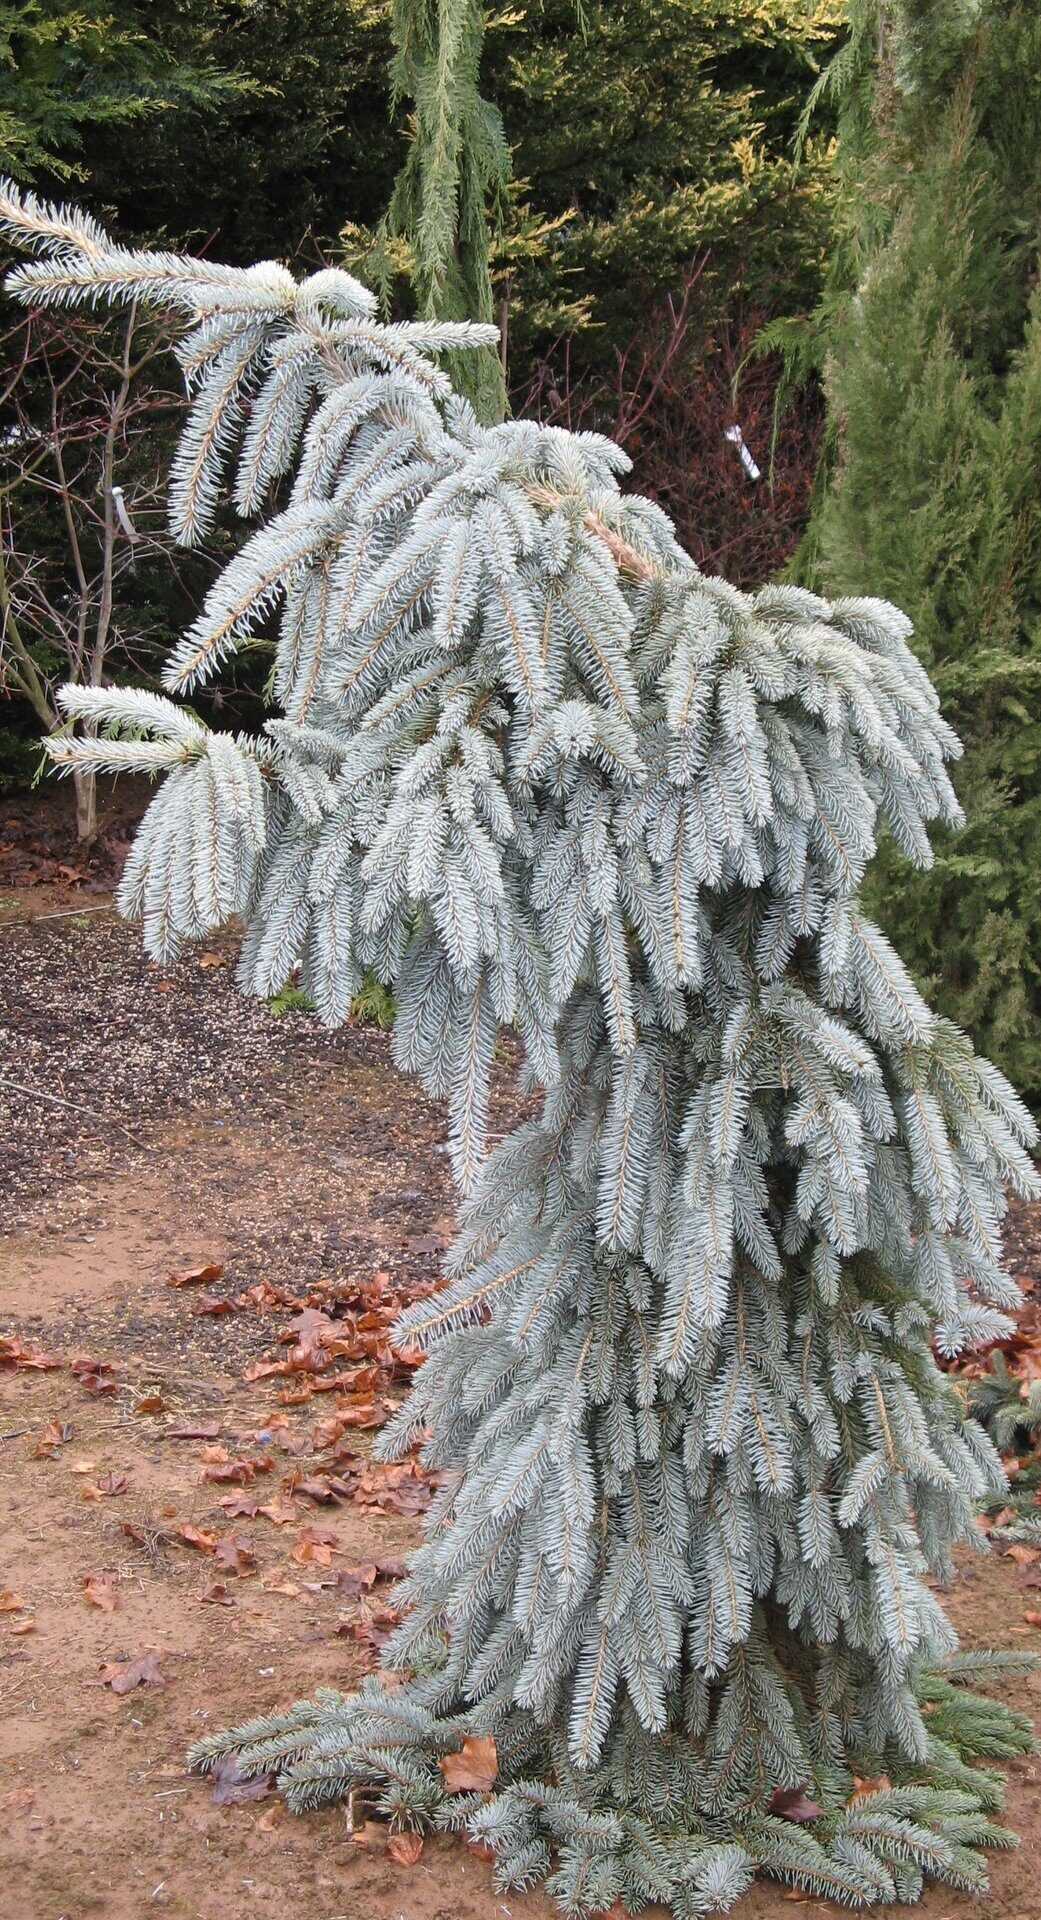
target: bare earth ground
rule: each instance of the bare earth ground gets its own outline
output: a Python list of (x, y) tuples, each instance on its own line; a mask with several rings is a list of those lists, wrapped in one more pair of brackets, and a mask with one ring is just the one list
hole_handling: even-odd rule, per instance
[[(278, 1021), (235, 995), (224, 945), (163, 975), (142, 959), (136, 937), (103, 911), (55, 919), (76, 902), (60, 887), (0, 895), (0, 1083), (0, 1225), (0, 1333), (65, 1362), (59, 1369), (0, 1371), (0, 1698), (0, 1912), (14, 1920), (131, 1920), (161, 1912), (187, 1920), (265, 1920), (290, 1910), (302, 1920), (549, 1920), (544, 1898), (496, 1894), (487, 1865), (456, 1842), (426, 1842), (419, 1862), (406, 1866), (353, 1840), (342, 1809), (296, 1821), (275, 1800), (215, 1806), (209, 1784), (185, 1777), (183, 1753), (200, 1733), (288, 1703), (322, 1683), (350, 1687), (370, 1660), (386, 1583), (353, 1598), (335, 1572), (398, 1557), (419, 1537), (416, 1516), (348, 1498), (316, 1507), (296, 1484), (322, 1467), (311, 1451), (315, 1427), (340, 1396), (283, 1406), (284, 1378), (244, 1381), (245, 1368), (272, 1355), (290, 1310), (261, 1299), (224, 1314), (198, 1313), (200, 1300), (231, 1300), (260, 1285), (322, 1303), (361, 1288), (432, 1281), (452, 1208), (440, 1113), (393, 1073), (386, 1037), (367, 1029), (326, 1036), (306, 1014)], [(959, 1920), (984, 1906), (1011, 1920), (1034, 1915), (1041, 1876), (1041, 1761), (1013, 1766), (1008, 1816), (1024, 1842), (1018, 1854), (994, 1856), (992, 1896), (984, 1904), (935, 1888), (920, 1908), (924, 1920)], [(1022, 1620), (1039, 1602), (1012, 1561), (989, 1558), (962, 1570), (948, 1603), (966, 1643), (1041, 1648), (1041, 1635)], [(114, 1694), (101, 1669), (151, 1650), (164, 1683)], [(263, 1470), (245, 1487), (202, 1478), (217, 1450)], [(741, 1905), (747, 1920), (782, 1920), (783, 1891), (761, 1885)], [(226, 1542), (242, 1574), (184, 1540), (183, 1526)], [(217, 1262), (224, 1272), (206, 1287), (168, 1287), (170, 1273)], [(218, 1502), (237, 1493), (292, 1517), (232, 1516)], [(113, 1374), (73, 1376), (70, 1360), (109, 1361)], [(1041, 1719), (1041, 1682), (1035, 1675), (1017, 1693)], [(361, 1429), (345, 1438), (364, 1457), (372, 1434)], [(175, 1439), (177, 1429), (201, 1427), (209, 1437)], [(61, 1435), (39, 1450), (52, 1421)]]

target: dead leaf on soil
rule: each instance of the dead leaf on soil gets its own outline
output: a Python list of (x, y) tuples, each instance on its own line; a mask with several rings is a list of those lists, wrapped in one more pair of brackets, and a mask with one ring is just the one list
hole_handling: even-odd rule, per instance
[(19, 1595), (10, 1589), (0, 1590), (0, 1613), (9, 1613), (23, 1611), (28, 1603)]
[(267, 1518), (278, 1526), (297, 1522), (300, 1517), (299, 1511), (289, 1499), (279, 1497), (274, 1500), (257, 1507), (257, 1513)]
[(123, 1695), (143, 1685), (165, 1688), (166, 1682), (160, 1671), (158, 1654), (152, 1649), (135, 1658), (106, 1664), (100, 1671), (100, 1684), (110, 1686), (114, 1693)]
[(200, 1297), (191, 1310), (194, 1317), (218, 1317), (231, 1314), (238, 1310), (235, 1302), (231, 1299), (210, 1295)]
[(350, 1489), (342, 1480), (335, 1476), (310, 1476), (294, 1481), (293, 1491), (312, 1500), (317, 1504), (329, 1504), (349, 1495)]
[(118, 1594), (111, 1580), (104, 1575), (86, 1575), (82, 1583), (86, 1599), (93, 1605), (106, 1612), (115, 1612), (119, 1606)]
[(233, 1596), (227, 1585), (223, 1582), (218, 1581), (212, 1583), (202, 1591), (199, 1597), (201, 1604), (211, 1604), (225, 1606), (231, 1606), (235, 1604)]
[(99, 1479), (96, 1484), (98, 1492), (105, 1496), (119, 1496), (128, 1491), (130, 1483), (128, 1477), (125, 1473), (110, 1472)]
[(242, 1459), (230, 1460), (206, 1465), (200, 1475), (200, 1481), (218, 1484), (248, 1485), (260, 1474), (270, 1472), (275, 1465), (271, 1456), (256, 1460)]
[(875, 1777), (860, 1777), (854, 1774), (854, 1793), (852, 1799), (869, 1797), (880, 1792), (890, 1791), (892, 1784), (890, 1777), (885, 1774)]
[(17, 1636), (23, 1636), (35, 1631), (35, 1620), (30, 1618), (23, 1621), (17, 1622), (10, 1628), (10, 1634)]
[(208, 1262), (194, 1268), (169, 1274), (166, 1284), (171, 1287), (179, 1288), (196, 1285), (211, 1284), (223, 1276), (224, 1266), (223, 1262)]
[(218, 1805), (235, 1805), (259, 1800), (266, 1797), (275, 1784), (275, 1773), (269, 1772), (251, 1779), (245, 1777), (241, 1770), (236, 1756), (232, 1755), (219, 1759), (210, 1773), (215, 1786), (211, 1796), (212, 1803)]
[(216, 1438), (221, 1430), (218, 1421), (209, 1421), (194, 1426), (172, 1427), (164, 1430), (164, 1438), (179, 1440), (194, 1440), (201, 1439), (208, 1440)]
[(182, 1523), (173, 1529), (174, 1537), (189, 1546), (203, 1552), (215, 1552), (219, 1537), (214, 1533), (201, 1530), (188, 1523)]
[(134, 1412), (138, 1415), (146, 1415), (162, 1413), (168, 1409), (168, 1404), (159, 1392), (144, 1396), (134, 1404)]
[(266, 1581), (261, 1583), (261, 1590), (266, 1593), (276, 1594), (295, 1599), (299, 1596), (300, 1588), (291, 1582), (279, 1581)]
[(52, 1420), (37, 1438), (31, 1450), (32, 1458), (55, 1458), (59, 1448), (72, 1439), (73, 1431), (71, 1424)]
[(339, 1569), (333, 1584), (346, 1599), (358, 1598), (375, 1584), (379, 1571), (374, 1561), (350, 1569)]
[(70, 1370), (74, 1376), (86, 1390), (96, 1396), (104, 1397), (114, 1395), (117, 1389), (117, 1384), (112, 1363), (95, 1360), (89, 1356), (81, 1355), (73, 1359)]
[(60, 1369), (64, 1363), (61, 1358), (28, 1346), (15, 1336), (0, 1338), (0, 1368), (13, 1371), (32, 1370), (48, 1371)]
[(1032, 1566), (1041, 1562), (1041, 1548), (1016, 1543), (1005, 1549), (1004, 1557), (1011, 1559), (1019, 1566)]
[(257, 1830), (265, 1833), (270, 1832), (283, 1820), (285, 1810), (281, 1802), (276, 1801), (272, 1806), (257, 1822)]
[(247, 1542), (233, 1535), (228, 1535), (218, 1541), (215, 1548), (215, 1564), (240, 1577), (246, 1577), (256, 1569), (256, 1556)]
[(316, 1564), (325, 1567), (331, 1566), (332, 1554), (339, 1544), (336, 1536), (325, 1529), (303, 1528), (298, 1536), (292, 1550), (292, 1559), (300, 1565)]
[(1041, 1628), (1041, 1611), (1029, 1610), (1024, 1612), (1023, 1618), (1026, 1624), (1032, 1627)]
[(470, 1791), (489, 1791), (498, 1775), (497, 1744), (492, 1736), (467, 1736), (460, 1751), (442, 1756), (439, 1763), (448, 1793)]
[(243, 1493), (234, 1493), (222, 1497), (217, 1503), (229, 1517), (241, 1517), (254, 1518), (261, 1511), (260, 1504), (255, 1498)]
[(386, 1849), (387, 1855), (399, 1864), (411, 1866), (417, 1863), (423, 1851), (423, 1839), (420, 1834), (410, 1831), (393, 1834), (388, 1841)]
[(824, 1809), (807, 1797), (804, 1786), (790, 1788), (774, 1788), (769, 1804), (771, 1813), (798, 1824), (808, 1824), (823, 1816)]
[(395, 1628), (399, 1625), (403, 1617), (399, 1611), (388, 1607), (382, 1607), (358, 1618), (340, 1621), (336, 1630), (339, 1637), (349, 1638), (370, 1649), (375, 1654), (381, 1654)]

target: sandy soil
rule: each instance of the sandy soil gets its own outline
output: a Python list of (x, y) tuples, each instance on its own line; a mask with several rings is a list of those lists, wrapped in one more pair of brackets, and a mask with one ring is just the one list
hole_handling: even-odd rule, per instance
[[(134, 938), (101, 915), (24, 927), (24, 899), (0, 931), (19, 988), (0, 1074), (83, 1096), (94, 1057), (114, 1057), (106, 1027), (110, 983), (119, 976), (122, 1031), (139, 1042), (136, 1077), (124, 1084), (113, 1068), (98, 1095), (102, 1120), (11, 1093), (3, 1146), (18, 1198), (0, 1245), (0, 1331), (62, 1366), (0, 1372), (0, 1590), (0, 1730), (0, 1912), (17, 1920), (135, 1920), (161, 1912), (187, 1920), (264, 1920), (290, 1909), (303, 1920), (549, 1920), (545, 1899), (497, 1895), (487, 1865), (456, 1842), (428, 1842), (412, 1867), (355, 1843), (342, 1810), (294, 1821), (275, 1800), (215, 1806), (209, 1784), (185, 1777), (183, 1752), (201, 1732), (289, 1702), (322, 1682), (349, 1686), (371, 1660), (388, 1585), (380, 1578), (357, 1599), (336, 1574), (401, 1556), (418, 1535), (417, 1517), (348, 1496), (317, 1506), (298, 1484), (323, 1469), (320, 1424), (344, 1396), (320, 1393), (301, 1406), (279, 1400), (293, 1379), (244, 1380), (248, 1368), (287, 1350), (278, 1338), (301, 1297), (357, 1327), (366, 1287), (409, 1288), (432, 1280), (452, 1205), (439, 1113), (393, 1075), (385, 1036), (351, 1030), (330, 1042), (304, 1015), (279, 1023), (257, 1010), (245, 1035), (225, 967), (178, 969), (168, 988), (139, 961)], [(955, 1920), (984, 1904), (1007, 1920), (1029, 1920), (1041, 1880), (1041, 1761), (1012, 1768), (1009, 1815), (1024, 1840), (1019, 1853), (994, 1859), (992, 1898), (982, 1904), (934, 1889), (919, 1911), (930, 1920)], [(1041, 1647), (1022, 1615), (1039, 1604), (1028, 1570), (994, 1558), (963, 1570), (948, 1601), (966, 1643)], [(164, 1683), (114, 1694), (101, 1670), (151, 1650)], [(748, 1920), (779, 1920), (791, 1897), (764, 1885), (742, 1904)], [(211, 1283), (171, 1288), (168, 1275), (212, 1262), (224, 1269)], [(225, 1542), (229, 1567), (183, 1538), (184, 1525)], [(65, 1009), (59, 1058), (47, 1039), (44, 1001)], [(289, 1517), (229, 1513), (219, 1502), (240, 1495)], [(369, 1430), (346, 1433), (354, 1474), (363, 1473)], [(186, 1051), (183, 1077), (159, 1071), (175, 1042)], [(112, 1364), (112, 1374), (72, 1373), (74, 1356)], [(1019, 1694), (1041, 1719), (1041, 1681), (1035, 1676)], [(244, 1485), (202, 1477), (243, 1461)], [(198, 1312), (199, 1303), (239, 1301), (228, 1313)]]

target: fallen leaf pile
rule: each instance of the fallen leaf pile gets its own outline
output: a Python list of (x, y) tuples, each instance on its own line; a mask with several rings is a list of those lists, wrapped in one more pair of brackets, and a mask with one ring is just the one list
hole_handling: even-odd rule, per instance
[(15, 1336), (0, 1337), (0, 1370), (17, 1371), (39, 1370), (47, 1371), (59, 1368), (64, 1364), (60, 1357), (46, 1353), (27, 1345)]
[[(279, 1395), (284, 1405), (302, 1405), (316, 1393), (336, 1391), (344, 1394), (347, 1403), (322, 1424), (325, 1435), (317, 1445), (332, 1445), (350, 1427), (380, 1427), (394, 1409), (384, 1396), (395, 1383), (406, 1378), (423, 1360), (418, 1351), (393, 1347), (390, 1330), (404, 1308), (434, 1291), (435, 1281), (395, 1284), (384, 1269), (367, 1278), (317, 1289), (294, 1302), (278, 1294), (279, 1303), (299, 1309), (280, 1334), (278, 1343), (289, 1350), (277, 1358), (257, 1362), (246, 1370), (245, 1379), (252, 1384), (267, 1379), (285, 1379), (294, 1382)], [(272, 1303), (256, 1296), (265, 1290), (253, 1288), (237, 1304), (251, 1302), (262, 1309)], [(337, 1367), (343, 1360), (356, 1364)]]

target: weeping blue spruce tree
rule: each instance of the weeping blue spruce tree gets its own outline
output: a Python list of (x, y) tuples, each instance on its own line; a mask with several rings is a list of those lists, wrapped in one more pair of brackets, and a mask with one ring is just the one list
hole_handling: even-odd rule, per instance
[[(396, 1062), (447, 1104), (461, 1211), (442, 1290), (404, 1315), (398, 1336), (429, 1351), (412, 1394), (380, 1444), (385, 1459), (417, 1447), (446, 1480), (401, 1594), (409, 1612), (384, 1656), (404, 1687), (373, 1676), (353, 1697), (330, 1693), (198, 1744), (193, 1763), (279, 1771), (288, 1802), (300, 1811), (344, 1797), (402, 1827), (464, 1829), (494, 1850), (502, 1885), (547, 1883), (568, 1914), (663, 1901), (682, 1917), (730, 1907), (757, 1869), (856, 1906), (917, 1897), (927, 1876), (979, 1888), (1001, 1783), (980, 1760), (1026, 1748), (1028, 1725), (963, 1686), (982, 1662), (963, 1657), (926, 1576), (946, 1574), (957, 1542), (980, 1545), (973, 1504), (1002, 1485), (1001, 1462), (932, 1357), (999, 1333), (1018, 1294), (1000, 1264), (1005, 1187), (1034, 1191), (1029, 1116), (1001, 1076), (927, 1006), (857, 897), (880, 832), (925, 866), (928, 822), (958, 819), (945, 765), (959, 750), (892, 605), (771, 586), (749, 596), (697, 571), (659, 508), (618, 484), (629, 463), (608, 440), (517, 422), (483, 427), (437, 358), (489, 344), (489, 328), (452, 322), (379, 323), (368, 291), (334, 269), (298, 283), (275, 263), (244, 270), (113, 244), (92, 220), (5, 189), (6, 235), (37, 253), (8, 283), (33, 304), (134, 300), (173, 314), (192, 404), (172, 476), (172, 525), (186, 542), (206, 534), (234, 458), (234, 502), (258, 522), (168, 661), (168, 694), (70, 688), (64, 710), (88, 730), (47, 744), (56, 763), (163, 775), (130, 854), (119, 901), (160, 961), (240, 915), (242, 988), (270, 996), (297, 967), (327, 1022), (342, 1022), (366, 970), (394, 987)], [(209, 730), (179, 701), (277, 611), (276, 716), (255, 739)], [(496, 1036), (516, 1030), (542, 1110), (489, 1154), (484, 1136)], [(493, 1739), (497, 1776), (488, 1792), (454, 1792), (439, 1762), (471, 1736)]]

